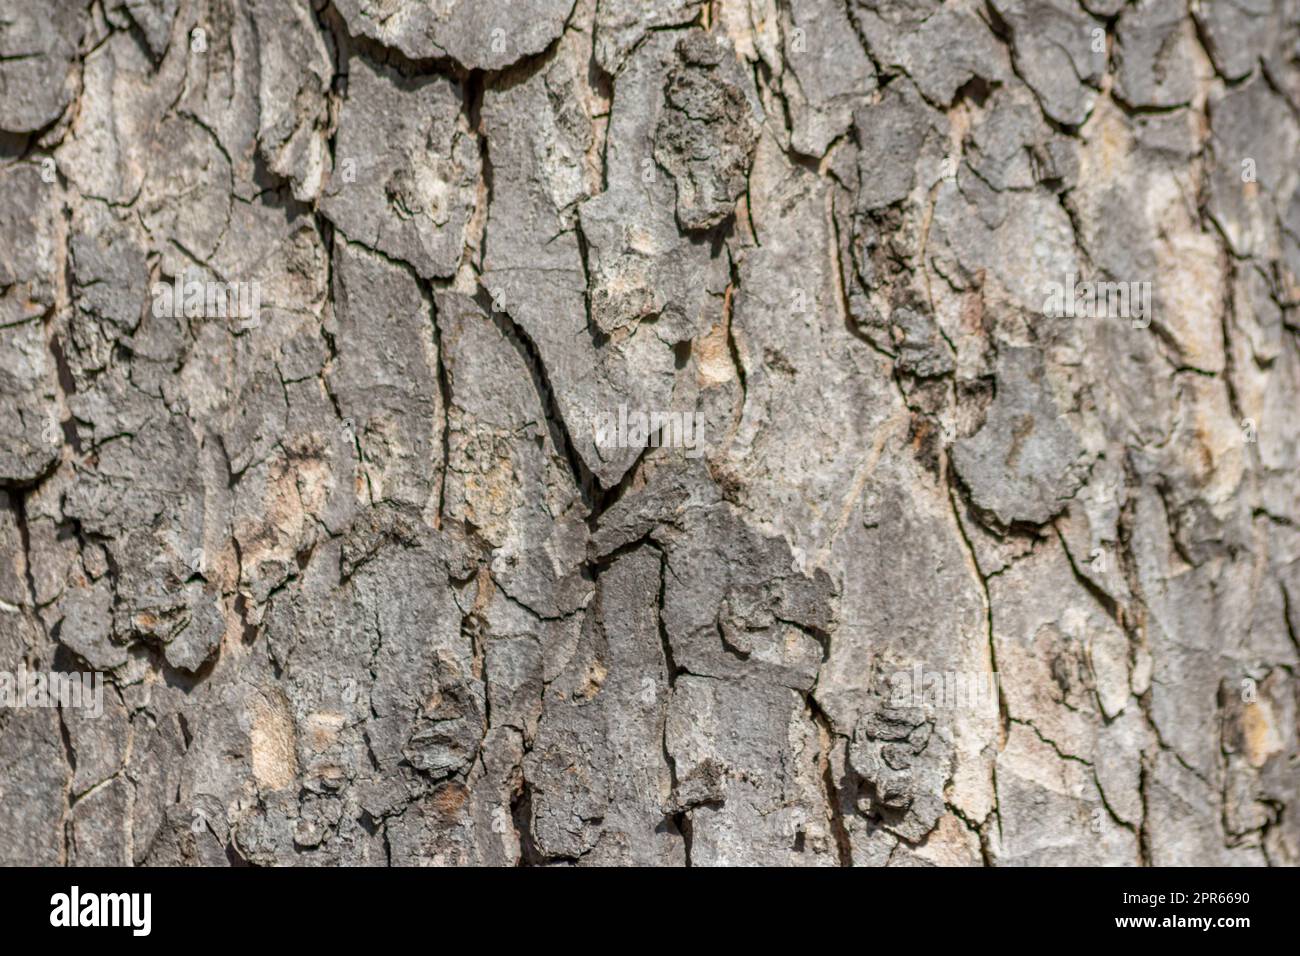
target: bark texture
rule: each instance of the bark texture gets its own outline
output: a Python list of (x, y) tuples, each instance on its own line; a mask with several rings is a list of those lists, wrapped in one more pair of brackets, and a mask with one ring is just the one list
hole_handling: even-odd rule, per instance
[[(0, 863), (757, 865), (1282, 864), (1300, 863), (1297, 637), (1300, 626), (1300, 2), (1262, 0), (0, 0), (0, 671), (104, 674), (102, 714), (71, 706), (0, 707)], [(1090, 313), (1084, 283), (1123, 283), (1133, 301), (1103, 297)], [(224, 317), (214, 296), (244, 288), (256, 308)]]

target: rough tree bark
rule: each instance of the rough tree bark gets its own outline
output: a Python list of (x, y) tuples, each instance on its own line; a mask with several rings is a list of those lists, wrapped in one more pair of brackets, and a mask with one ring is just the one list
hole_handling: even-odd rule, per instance
[(1278, 0), (425, 0), (0, 0), (0, 672), (104, 674), (102, 710), (10, 695), (0, 713), (0, 862), (176, 864), (1294, 864), (1300, 861), (1296, 674), (1300, 620), (1300, 2)]

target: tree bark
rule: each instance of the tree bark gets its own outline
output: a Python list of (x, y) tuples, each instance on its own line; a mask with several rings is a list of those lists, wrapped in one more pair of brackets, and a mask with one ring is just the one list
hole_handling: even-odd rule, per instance
[(1293, 865), (1300, 861), (1300, 707), (1300, 4), (1287, 0), (855, 0), (383, 0), (0, 0), (0, 864)]

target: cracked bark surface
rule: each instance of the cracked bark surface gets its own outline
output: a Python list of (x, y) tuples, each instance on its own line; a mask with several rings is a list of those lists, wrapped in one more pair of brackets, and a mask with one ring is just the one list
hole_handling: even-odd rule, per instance
[[(386, 865), (1296, 865), (1300, 860), (1300, 46), (1296, 0), (465, 0), (0, 0), (0, 671), (101, 672), (103, 714), (71, 708), (0, 707), (0, 864)], [(1149, 323), (1045, 314), (1047, 286), (1069, 278), (1154, 285)], [(261, 310), (251, 322), (156, 308), (157, 287), (190, 281), (257, 284)], [(597, 439), (619, 408), (694, 415), (701, 446)], [(986, 707), (897, 695), (899, 674), (996, 684)]]

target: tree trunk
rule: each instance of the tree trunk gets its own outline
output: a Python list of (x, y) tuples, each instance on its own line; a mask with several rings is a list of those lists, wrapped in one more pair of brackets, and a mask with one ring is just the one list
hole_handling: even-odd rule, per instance
[(1207, 865), (1300, 863), (1297, 663), (1300, 617), (1300, 4), (1285, 0), (863, 0), (392, 0), (0, 0), (0, 796), (0, 863), (93, 864)]

